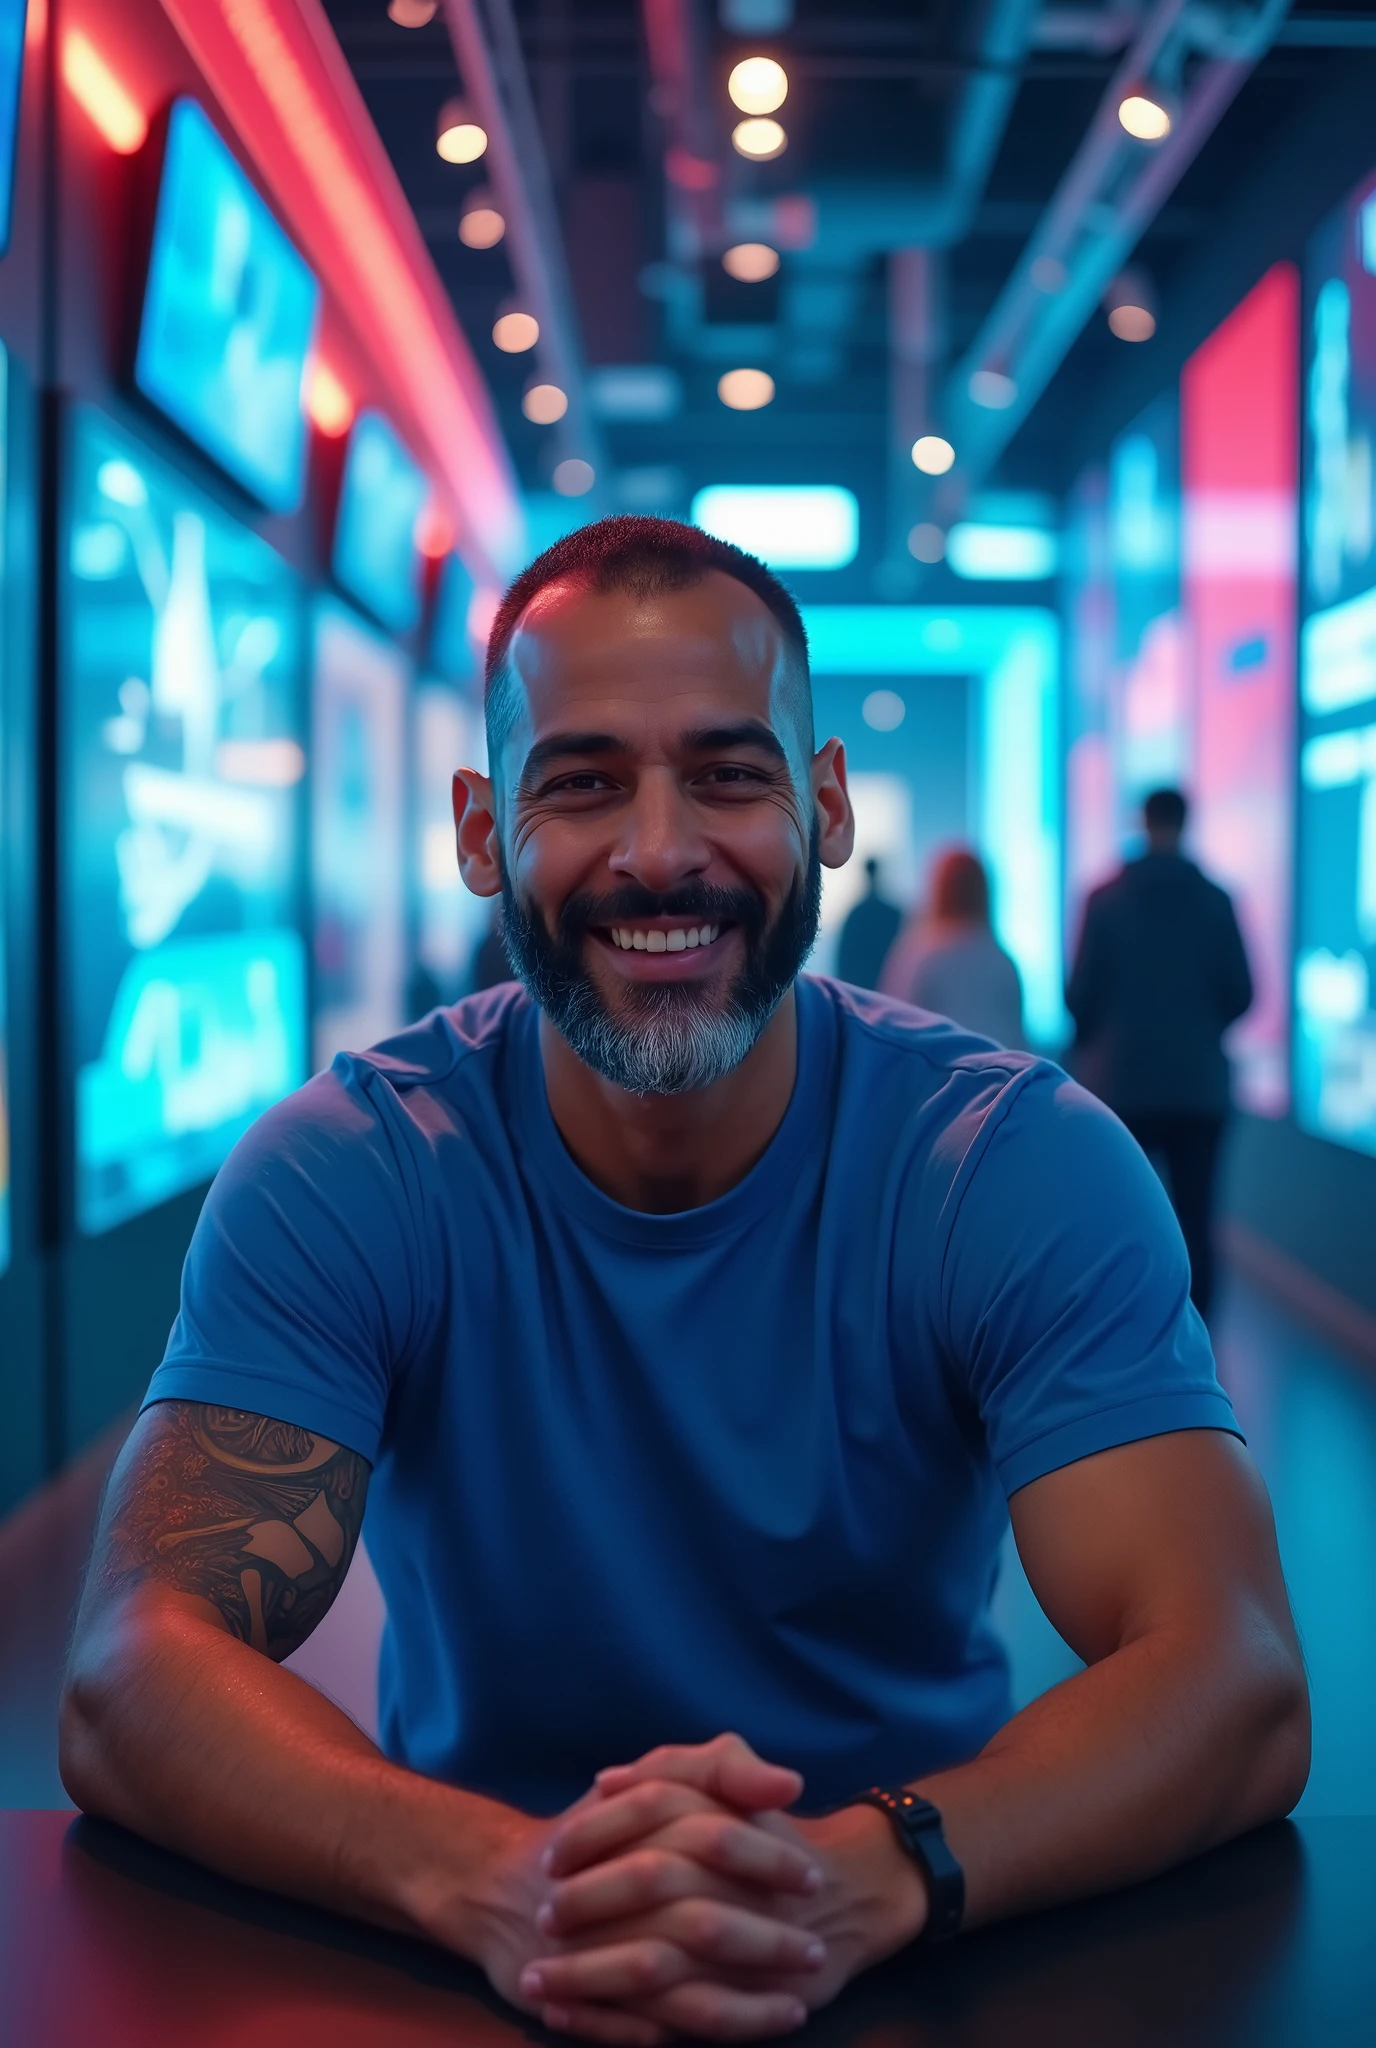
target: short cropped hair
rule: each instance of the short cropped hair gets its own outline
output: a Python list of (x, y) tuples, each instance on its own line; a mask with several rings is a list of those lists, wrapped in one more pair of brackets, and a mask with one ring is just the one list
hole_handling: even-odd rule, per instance
[(1188, 813), (1188, 805), (1185, 797), (1178, 789), (1166, 787), (1154, 790), (1146, 797), (1143, 806), (1143, 819), (1148, 830), (1179, 835), (1183, 832)]
[(806, 630), (796, 602), (782, 582), (755, 556), (694, 526), (660, 517), (621, 515), (596, 521), (562, 538), (536, 558), (511, 584), (498, 608), (488, 642), (485, 673), (485, 709), (489, 759), (493, 772), (519, 711), (506, 653), (520, 617), (537, 593), (555, 582), (570, 580), (598, 593), (622, 589), (637, 597), (652, 598), (693, 586), (716, 569), (752, 589), (774, 616), (793, 655), (799, 681), (793, 706), (808, 757), (814, 749)]

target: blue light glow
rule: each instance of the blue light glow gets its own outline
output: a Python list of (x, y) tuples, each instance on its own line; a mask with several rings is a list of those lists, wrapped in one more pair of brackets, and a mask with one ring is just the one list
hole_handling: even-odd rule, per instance
[(295, 509), (303, 492), (307, 440), (301, 397), (302, 380), (316, 325), (320, 293), (313, 275), (198, 104), (182, 98), (172, 108), (135, 368), (138, 389), (239, 482), (275, 512)]
[(419, 621), (421, 609), (421, 560), (415, 541), (415, 527), (429, 495), (428, 481), (381, 413), (367, 409), (358, 415), (351, 432), (340, 493), (331, 566), (337, 582), (381, 623), (397, 633), (409, 632)]
[(853, 493), (840, 486), (752, 486), (718, 485), (699, 490), (692, 501), (691, 518), (695, 525), (760, 557), (773, 569), (835, 570), (847, 566), (857, 554), (859, 531), (858, 505)]
[(27, 0), (0, 0), (0, 256), (9, 246), (16, 149), (24, 58)]
[(79, 1229), (96, 1234), (211, 1176), (253, 1117), (305, 1078), (306, 946), (295, 927), (302, 800), (300, 586), (260, 537), (232, 521), (100, 416), (82, 410), (74, 423), (64, 622), (64, 943), (72, 992), (69, 1018), (75, 1061), (75, 1210)]
[(961, 522), (953, 526), (947, 535), (946, 560), (954, 573), (968, 580), (1043, 581), (1056, 573), (1058, 551), (1056, 533), (1037, 527)]
[(1023, 976), (1027, 1029), (1036, 1043), (1055, 1047), (1065, 1036), (1061, 954), (1061, 823), (1057, 704), (1060, 626), (1054, 613), (1043, 608), (1016, 606), (927, 607), (822, 605), (802, 607), (814, 674), (857, 678), (968, 674), (976, 687), (979, 841), (994, 887), (996, 929)]

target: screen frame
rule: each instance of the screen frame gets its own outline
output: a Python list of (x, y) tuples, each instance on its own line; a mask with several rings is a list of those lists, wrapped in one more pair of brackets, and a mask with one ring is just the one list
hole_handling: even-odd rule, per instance
[(300, 251), (268, 199), (205, 104), (192, 93), (179, 93), (160, 110), (143, 150), (143, 193), (139, 222), (136, 289), (130, 292), (125, 366), (126, 385), (138, 404), (213, 470), (216, 478), (227, 480), (260, 513), (286, 517), (300, 512), (306, 501), (311, 472), (313, 433), (303, 401), (300, 407), (300, 447), (295, 484), (291, 494), (269, 495), (248, 468), (228, 460), (224, 447), (212, 445), (197, 432), (194, 420), (170, 408), (146, 381), (142, 364), (149, 317), (173, 123), (182, 108), (199, 114), (257, 204), (262, 208), (314, 287), (315, 305), (311, 338), (303, 362), (303, 372), (318, 347), (325, 297), (322, 282)]
[(410, 643), (422, 625), (424, 614), (424, 558), (412, 535), (411, 560), (411, 598), (404, 615), (399, 609), (390, 616), (377, 605), (376, 592), (361, 588), (341, 566), (341, 551), (350, 510), (357, 498), (357, 486), (351, 493), (350, 484), (361, 428), (380, 425), (425, 485), (427, 497), (431, 486), (427, 473), (386, 413), (378, 406), (366, 406), (359, 411), (351, 426), (343, 454), (330, 541), (329, 573), (336, 590), (348, 604), (360, 609), (374, 628), (399, 641)]
[[(304, 748), (309, 742), (309, 642), (312, 590), (295, 565), (257, 531), (238, 506), (187, 471), (129, 421), (84, 397), (57, 402), (58, 521), (56, 529), (54, 670), (58, 683), (53, 752), (55, 771), (54, 817), (56, 850), (51, 889), (53, 1017), (51, 1051), (55, 1136), (46, 1203), (59, 1236), (72, 1247), (94, 1247), (174, 1210), (177, 1204), (201, 1199), (214, 1176), (213, 1172), (109, 1223), (91, 1229), (79, 1216), (78, 1046), (75, 1029), (77, 977), (80, 971), (80, 945), (75, 906), (79, 888), (76, 831), (81, 794), (75, 769), (78, 740), (74, 716), (75, 604), (72, 599), (71, 547), (78, 512), (77, 471), (81, 424), (84, 418), (128, 447), (148, 468), (184, 494), (184, 501), (243, 533), (279, 560), (298, 616), (296, 670), (291, 687), (294, 730)], [(283, 890), (282, 925), (300, 940), (303, 969), (298, 1034), (305, 1053), (298, 1087), (308, 1078), (313, 999), (309, 861), (310, 775), (308, 770), (294, 791), (293, 856)]]
[[(12, 106), (7, 108), (0, 104), (0, 121), (8, 114), (10, 122), (9, 146), (7, 153), (0, 147), (0, 175), (4, 176), (5, 203), (0, 206), (0, 260), (8, 253), (12, 235), (15, 191), (18, 169), (18, 146), (22, 112), (28, 41), (27, 19), (31, 0), (18, 0), (18, 57), (15, 69)], [(6, 0), (0, 0), (1, 8)]]

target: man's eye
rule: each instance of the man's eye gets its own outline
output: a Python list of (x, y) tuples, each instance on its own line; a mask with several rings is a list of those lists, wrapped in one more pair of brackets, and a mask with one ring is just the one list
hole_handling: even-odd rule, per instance
[(564, 777), (549, 787), (547, 794), (555, 794), (567, 792), (580, 793), (595, 792), (609, 787), (606, 778), (593, 771), (585, 771)]
[(721, 764), (710, 769), (707, 774), (707, 779), (712, 782), (730, 784), (758, 784), (764, 779), (759, 772), (737, 764)]

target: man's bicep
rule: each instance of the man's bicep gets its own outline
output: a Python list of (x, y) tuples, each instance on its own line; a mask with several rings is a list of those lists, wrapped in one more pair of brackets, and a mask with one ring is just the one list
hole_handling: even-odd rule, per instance
[(1222, 1616), (1257, 1615), (1294, 1642), (1269, 1500), (1251, 1458), (1239, 1440), (1219, 1428), (1178, 1430), (1100, 1452), (1033, 1481), (1011, 1496), (1010, 1513), (1019, 1554), (1034, 1592), (1058, 1632), (1086, 1662), (1092, 1663), (1154, 1628), (1217, 1626)]
[(254, 1413), (170, 1399), (152, 1404), (140, 1415), (117, 1463), (103, 1505), (83, 1609), (147, 1585), (198, 1598), (213, 1607), (226, 1631), (280, 1662), (300, 1646), (327, 1612), (346, 1576), (362, 1523), (370, 1466), (362, 1456), (311, 1431)]

